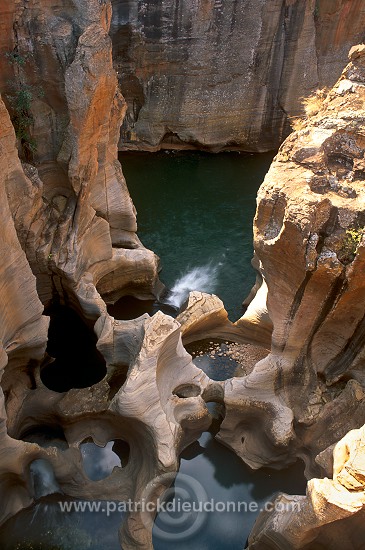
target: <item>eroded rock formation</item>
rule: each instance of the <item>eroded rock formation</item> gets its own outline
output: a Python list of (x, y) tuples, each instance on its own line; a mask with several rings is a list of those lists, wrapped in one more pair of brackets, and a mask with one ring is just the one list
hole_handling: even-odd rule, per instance
[(334, 0), (255, 0), (251, 1), (223, 0), (163, 0), (156, 2), (141, 0), (113, 0), (113, 16), (111, 30), (114, 54), (120, 86), (129, 107), (123, 126), (120, 145), (121, 149), (197, 148), (217, 151), (224, 148), (251, 151), (275, 150), (290, 132), (288, 117), (297, 116), (301, 108), (300, 97), (307, 97), (314, 89), (333, 85), (345, 65), (348, 51), (353, 44), (363, 40), (365, 10), (362, 1)]
[[(31, 95), (26, 111), (34, 122), (29, 131), (36, 142), (36, 150), (32, 154), (35, 166), (24, 165), (25, 176), (7, 184), (13, 188), (10, 194), (11, 207), (20, 241), (37, 278), (38, 292), (44, 304), (50, 300), (54, 291), (83, 294), (91, 280), (99, 284), (102, 293), (114, 299), (129, 287), (144, 297), (151, 296), (157, 277), (157, 258), (143, 247), (136, 236), (135, 210), (129, 195), (117, 156), (117, 143), (120, 125), (125, 111), (124, 101), (118, 90), (116, 75), (112, 65), (111, 41), (108, 35), (111, 15), (110, 2), (76, 2), (60, 11), (55, 5), (43, 6), (42, 2), (34, 1), (16, 5), (11, 15), (15, 32), (11, 33), (9, 28), (7, 48), (8, 60), (7, 73), (13, 70), (13, 84), (3, 83), (3, 89), (18, 130), (17, 107), (27, 93)], [(29, 140), (18, 131), (18, 141), (24, 157), (29, 150)], [(43, 93), (36, 94), (40, 86)]]
[(326, 548), (347, 548), (360, 549), (363, 545), (363, 530), (365, 510), (364, 469), (365, 460), (364, 451), (365, 446), (364, 427), (350, 431), (335, 447), (333, 455), (334, 464), (333, 479), (311, 479), (308, 483), (307, 495), (302, 497), (293, 497), (282, 494), (275, 500), (274, 507), (281, 513), (262, 513), (255, 526), (249, 540), (249, 549), (269, 550), (276, 549), (284, 550), (299, 549), (312, 550)]
[[(159, 286), (157, 275), (157, 256), (143, 247), (136, 236), (135, 210), (129, 195), (117, 156), (117, 143), (125, 104), (118, 90), (116, 75), (112, 66), (111, 41), (108, 35), (111, 13), (111, 3), (95, 1), (76, 2), (62, 10), (36, 1), (12, 6), (2, 21), (8, 32), (2, 35), (2, 47), (6, 48), (10, 62), (5, 73), (13, 75), (13, 83), (3, 83), (2, 89), (10, 107), (17, 133), (17, 140), (7, 109), (0, 98), (0, 119), (2, 216), (1, 323), (1, 376), (1, 445), (2, 449), (1, 472), (2, 507), (0, 512), (2, 521), (32, 501), (32, 489), (29, 483), (29, 463), (45, 454), (38, 445), (21, 441), (24, 432), (42, 423), (42, 406), (51, 411), (53, 402), (57, 409), (49, 423), (57, 426), (62, 409), (57, 403), (63, 396), (45, 388), (39, 374), (47, 340), (48, 317), (42, 315), (43, 307), (56, 298), (71, 305), (92, 322), (106, 315), (106, 305), (95, 285), (108, 300), (114, 300), (128, 291), (144, 297), (153, 297)], [(87, 395), (84, 391), (80, 403), (81, 409), (88, 412)], [(25, 128), (36, 137), (36, 150), (31, 148), (31, 135), (22, 133)], [(73, 415), (68, 393), (65, 416)], [(45, 393), (44, 402), (35, 397), (40, 387)], [(68, 468), (62, 458), (57, 474)], [(40, 83), (43, 94), (34, 93)], [(19, 160), (16, 144), (24, 161)], [(50, 409), (44, 404), (50, 399)], [(33, 163), (29, 164), (30, 151)]]
[[(41, 83), (44, 92), (32, 99), (28, 115), (33, 116), (37, 150), (18, 131), (18, 145), (23, 162), (18, 157), (14, 132), (4, 102), (0, 101), (0, 138), (1, 244), (1, 386), (0, 523), (35, 500), (28, 469), (34, 459), (46, 459), (52, 464), (59, 489), (72, 498), (138, 501), (147, 489), (155, 499), (176, 475), (181, 451), (200, 436), (213, 421), (206, 404), (214, 401), (226, 410), (217, 438), (255, 469), (266, 464), (280, 469), (300, 457), (305, 461), (308, 477), (326, 475), (334, 480), (311, 480), (297, 524), (287, 531), (287, 515), (260, 518), (251, 539), (253, 545), (285, 543), (285, 548), (300, 548), (317, 540), (330, 540), (326, 526), (335, 519), (357, 523), (363, 503), (363, 475), (357, 452), (364, 433), (352, 432), (336, 447), (333, 473), (330, 455), (339, 439), (365, 423), (365, 400), (363, 366), (364, 308), (363, 293), (365, 204), (363, 194), (365, 143), (363, 137), (365, 65), (364, 46), (351, 50), (351, 62), (332, 91), (318, 103), (317, 113), (284, 142), (259, 192), (255, 226), (255, 267), (259, 274), (244, 317), (232, 324), (219, 298), (193, 292), (176, 320), (160, 312), (121, 322), (108, 315), (106, 304), (125, 294), (151, 299), (158, 293), (157, 260), (137, 239), (135, 213), (117, 158), (119, 129), (126, 107), (117, 87), (108, 32), (111, 19), (110, 1), (78, 0), (61, 5), (33, 0), (8, 7), (1, 25), (15, 31), (1, 36), (1, 47), (6, 47), (12, 61), (7, 70), (21, 90), (33, 91)], [(61, 392), (51, 391), (42, 380), (42, 369), (52, 360), (45, 354), (48, 320), (41, 309), (56, 297), (74, 308), (93, 326), (106, 367), (105, 377), (93, 386)], [(262, 347), (268, 355), (241, 375), (225, 381), (213, 381), (194, 364), (182, 345), (205, 337), (226, 339)], [(129, 462), (101, 482), (90, 481), (83, 468), (79, 443), (90, 438), (101, 446), (118, 437), (129, 444)], [(119, 533), (123, 549), (151, 548), (152, 517), (135, 512), (126, 517)], [(30, 434), (55, 425), (65, 440), (66, 448), (26, 441)], [(296, 19), (305, 3), (288, 2), (282, 17)], [(2, 87), (16, 127), (14, 87)], [(211, 8), (222, 14), (232, 5), (205, 4), (207, 25)], [(336, 39), (343, 46), (347, 18), (342, 16)], [(303, 42), (313, 17), (313, 4), (307, 3), (312, 19), (303, 18)], [(341, 0), (327, 23), (343, 15)], [(317, 17), (328, 14), (328, 3), (322, 2)], [(266, 22), (276, 29), (275, 9)], [(217, 31), (208, 25), (207, 36)], [(320, 518), (315, 506), (322, 503)], [(315, 515), (317, 524), (308, 528)], [(32, 62), (24, 60), (30, 51)]]
[[(363, 370), (364, 317), (364, 225), (365, 221), (363, 116), (365, 105), (365, 46), (351, 48), (350, 61), (340, 79), (328, 95), (320, 100), (314, 97), (317, 112), (284, 142), (259, 192), (255, 226), (255, 250), (262, 263), (268, 290), (268, 310), (273, 326), (271, 354), (259, 364), (263, 380), (267, 385), (270, 371), (273, 386), (288, 410), (277, 433), (292, 440), (291, 447), (306, 459), (308, 473), (332, 476), (331, 452), (338, 439), (345, 436), (334, 450), (333, 480), (315, 478), (309, 482), (307, 497), (303, 497), (299, 514), (281, 513), (265, 514), (259, 518), (251, 538), (250, 548), (361, 548), (363, 538), (361, 527), (363, 520), (363, 428), (346, 434), (350, 428), (359, 428), (365, 421), (365, 400)], [(222, 427), (231, 425), (229, 411)], [(279, 497), (282, 503), (287, 501), (286, 495)]]

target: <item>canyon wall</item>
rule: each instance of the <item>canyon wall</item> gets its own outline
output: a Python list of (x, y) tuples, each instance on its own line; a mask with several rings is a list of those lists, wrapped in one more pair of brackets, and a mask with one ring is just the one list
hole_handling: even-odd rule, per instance
[[(280, 468), (302, 457), (308, 478), (328, 476), (333, 481), (311, 480), (299, 522), (287, 530), (287, 515), (261, 517), (249, 543), (255, 548), (301, 548), (317, 540), (334, 541), (327, 525), (349, 519), (350, 535), (362, 541), (363, 483), (356, 453), (363, 443), (361, 427), (365, 422), (364, 357), (364, 324), (365, 206), (363, 184), (365, 176), (364, 110), (365, 46), (351, 49), (349, 64), (329, 95), (317, 97), (313, 117), (295, 123), (297, 130), (284, 142), (259, 192), (255, 226), (255, 264), (260, 276), (244, 317), (232, 325), (220, 299), (193, 292), (176, 320), (160, 312), (121, 322), (108, 314), (106, 304), (125, 294), (153, 298), (159, 290), (157, 257), (137, 240), (135, 213), (117, 157), (120, 125), (126, 108), (112, 63), (111, 1), (79, 0), (44, 3), (40, 0), (22, 1), (2, 8), (0, 43), (2, 54), (0, 121), (1, 252), (4, 259), (0, 272), (1, 326), (1, 389), (0, 523), (37, 499), (29, 479), (29, 464), (40, 457), (51, 462), (58, 485), (69, 498), (138, 500), (148, 491), (158, 494), (175, 479), (181, 451), (208, 429), (213, 419), (206, 404), (214, 401), (226, 412), (217, 437), (253, 468), (268, 466)], [(232, 80), (217, 72), (222, 87), (204, 97), (214, 79), (209, 72), (193, 91), (185, 111), (204, 134), (181, 134), (187, 142), (214, 149), (241, 140), (210, 132), (205, 98), (220, 98), (210, 104), (222, 129), (234, 104), (224, 86), (250, 91), (252, 103), (259, 98), (257, 113), (247, 99), (237, 104), (237, 113), (248, 113), (251, 129), (245, 143), (262, 141), (264, 149), (285, 134), (284, 114), (291, 101), (335, 75), (346, 41), (360, 31), (363, 9), (360, 2), (330, 2), (244, 3), (197, 3), (187, 12), (177, 10), (178, 27), (170, 28), (168, 10), (163, 12), (164, 29), (179, 43), (179, 27), (195, 25), (195, 75), (205, 74), (198, 60), (212, 54), (215, 65), (234, 66), (240, 48), (213, 39), (221, 29), (210, 13), (220, 18), (236, 6), (235, 22), (251, 16), (244, 42), (262, 45), (250, 52), (252, 74), (265, 74), (261, 87), (239, 85), (245, 76), (238, 71)], [(48, 320), (41, 310), (56, 298), (73, 307), (92, 324), (107, 368), (104, 378), (92, 386), (61, 392), (50, 390), (42, 381)], [(215, 382), (194, 364), (182, 344), (214, 336), (267, 347), (264, 358), (238, 377)], [(118, 437), (129, 443), (130, 455), (127, 466), (115, 469), (102, 483), (89, 480), (82, 466), (80, 443), (89, 438), (102, 446)], [(154, 41), (148, 42), (148, 56), (120, 24), (119, 38), (140, 49), (147, 70), (156, 71), (156, 89), (153, 76), (148, 76), (159, 107), (175, 110), (174, 95), (159, 96), (162, 48)], [(151, 548), (153, 519), (136, 512), (126, 517), (119, 536), (124, 549)], [(146, 33), (166, 44), (160, 23), (161, 4), (140, 4)], [(25, 434), (52, 426), (62, 433), (66, 447), (26, 442)], [(159, 147), (164, 136), (179, 133), (162, 112), (154, 115), (163, 129), (153, 147)], [(301, 70), (319, 58), (322, 51), (315, 79), (300, 77)], [(176, 71), (186, 70), (185, 48), (171, 59)], [(114, 17), (129, 17), (133, 4), (120, 2)], [(147, 121), (143, 104), (138, 116), (144, 130), (154, 125)], [(317, 19), (327, 23), (325, 36), (314, 32)], [(126, 97), (137, 83), (126, 71)], [(243, 36), (233, 24), (222, 37)], [(282, 113), (275, 117), (275, 98), (281, 94)], [(284, 42), (298, 62), (281, 50)], [(349, 541), (337, 536), (341, 548)], [(334, 490), (341, 495), (333, 506)], [(206, 119), (196, 117), (195, 106)], [(281, 39), (274, 40), (279, 24)], [(189, 79), (184, 72), (183, 79), (189, 89)], [(271, 36), (274, 47), (266, 48)], [(314, 530), (308, 526), (317, 518)]]
[(125, 149), (156, 150), (162, 148), (195, 148), (216, 151), (226, 148), (248, 151), (264, 151), (276, 149), (290, 132), (289, 118), (301, 112), (300, 97), (306, 97), (317, 88), (332, 86), (341, 74), (349, 48), (365, 38), (365, 6), (361, 0), (192, 0), (181, 2), (177, 0), (160, 0), (154, 3), (143, 0), (113, 0), (113, 12), (111, 28), (114, 62), (118, 72), (119, 84), (128, 106), (122, 129), (119, 147)]
[(77, 294), (83, 274), (87, 273), (103, 294), (115, 300), (124, 290), (152, 298), (157, 277), (157, 257), (143, 247), (136, 235), (136, 215), (117, 156), (117, 145), (120, 126), (127, 106), (118, 89), (116, 74), (112, 65), (112, 44), (108, 33), (112, 14), (110, 2), (86, 1), (82, 0), (44, 3), (38, 0), (31, 0), (4, 7), (3, 30), (0, 55), (1, 69), (0, 87), (14, 124), (20, 156), (24, 162), (25, 183), (11, 194), (11, 206), (19, 238), (37, 280), (38, 294), (45, 305), (57, 294)]
[[(45, 353), (49, 318), (43, 314), (43, 307), (59, 301), (73, 307), (93, 327), (97, 319), (100, 327), (95, 329), (101, 340), (98, 346), (105, 351), (108, 380), (120, 367), (125, 377), (126, 361), (131, 361), (127, 350), (141, 345), (135, 334), (143, 332), (143, 326), (133, 325), (133, 335), (123, 326), (115, 333), (112, 319), (107, 314), (105, 300), (113, 301), (125, 293), (133, 293), (140, 297), (153, 298), (160, 287), (157, 274), (158, 260), (154, 253), (144, 248), (136, 235), (136, 215), (117, 156), (117, 143), (125, 106), (112, 64), (111, 40), (108, 34), (111, 15), (111, 3), (94, 0), (46, 4), (33, 0), (1, 6), (1, 66), (0, 129), (1, 251), (2, 257), (0, 294), (1, 306), (0, 420), (1, 424), (0, 490), (1, 494), (0, 524), (36, 499), (29, 469), (33, 461), (43, 457), (53, 461), (65, 493), (79, 492), (84, 483), (86, 499), (91, 495), (87, 478), (71, 481), (80, 464), (80, 452), (58, 453), (54, 447), (49, 454), (40, 444), (27, 442), (25, 434), (44, 426), (64, 430), (71, 424), (79, 427), (68, 436), (71, 448), (86, 431), (100, 441), (101, 433), (108, 434), (103, 420), (85, 428), (85, 421), (100, 411), (111, 390), (107, 381), (103, 379), (96, 400), (89, 403), (89, 390), (74, 394), (51, 391), (42, 382), (41, 369), (54, 360)], [(118, 493), (115, 498), (133, 497), (135, 478), (133, 482), (126, 483), (126, 494)], [(118, 415), (111, 413), (110, 425), (120, 423)], [(122, 475), (128, 480), (131, 474), (127, 471)], [(132, 460), (133, 468), (138, 467), (138, 461)], [(106, 345), (108, 329), (111, 341)], [(139, 440), (131, 453), (140, 446)]]
[[(364, 270), (365, 262), (365, 200), (364, 191), (365, 163), (364, 119), (365, 109), (365, 45), (352, 47), (349, 54), (350, 62), (333, 88), (326, 96), (312, 98), (310, 117), (297, 122), (295, 131), (282, 145), (258, 193), (258, 204), (254, 225), (255, 249), (267, 287), (267, 308), (273, 325), (271, 353), (258, 364), (251, 375), (250, 390), (272, 387), (272, 393), (279, 397), (275, 416), (278, 421), (275, 433), (276, 440), (305, 459), (308, 477), (324, 478), (309, 480), (306, 497), (298, 497), (301, 507), (298, 513), (275, 512), (262, 514), (250, 537), (249, 549), (350, 548), (359, 549), (363, 546), (364, 490), (363, 458), (365, 410), (364, 348), (365, 334)], [(244, 445), (235, 439), (232, 446), (253, 462), (258, 461), (251, 429), (246, 427), (247, 418), (233, 413), (238, 394), (232, 401), (232, 413), (228, 412), (222, 426), (221, 437), (232, 438), (232, 425), (241, 430), (245, 437)], [(285, 503), (292, 499), (286, 495), (280, 495), (278, 502)]]
[[(1, 236), (0, 243), (1, 264), (0, 275), (0, 375), (1, 379), (0, 400), (0, 491), (1, 495), (0, 514), (2, 518), (17, 512), (20, 507), (28, 505), (32, 500), (23, 484), (23, 461), (27, 460), (28, 450), (25, 443), (11, 439), (7, 432), (7, 412), (11, 414), (14, 399), (22, 397), (32, 386), (31, 370), (39, 364), (43, 357), (47, 340), (48, 318), (42, 315), (43, 307), (37, 295), (35, 279), (18, 239), (9, 203), (9, 190), (16, 193), (18, 184), (25, 178), (18, 158), (15, 152), (15, 140), (14, 131), (7, 111), (0, 97), (0, 232)], [(7, 404), (7, 411), (5, 407), (5, 399)]]

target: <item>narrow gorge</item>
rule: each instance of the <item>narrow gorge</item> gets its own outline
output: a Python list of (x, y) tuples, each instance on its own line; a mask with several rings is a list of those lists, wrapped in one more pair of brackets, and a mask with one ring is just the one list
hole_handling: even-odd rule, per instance
[[(360, 0), (226, 0), (158, 0), (17, 0), (0, 6), (0, 226), (1, 375), (0, 396), (0, 549), (9, 550), (223, 549), (276, 550), (363, 549), (365, 504), (365, 379), (364, 375), (365, 299), (365, 136), (365, 7)], [(218, 509), (170, 515), (157, 504), (176, 501), (179, 496), (189, 502), (256, 505), (237, 513)]]

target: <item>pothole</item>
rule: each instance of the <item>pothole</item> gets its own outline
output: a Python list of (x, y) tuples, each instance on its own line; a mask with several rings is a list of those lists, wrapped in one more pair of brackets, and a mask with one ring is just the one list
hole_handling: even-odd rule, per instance
[(80, 444), (80, 448), (83, 461), (83, 466), (86, 476), (93, 481), (99, 481), (111, 475), (115, 467), (124, 467), (127, 465), (129, 457), (129, 444), (123, 440), (116, 440), (110, 441), (103, 447), (96, 445), (90, 438)]
[(196, 397), (200, 395), (201, 393), (201, 389), (199, 386), (192, 384), (183, 384), (173, 389), (173, 394), (180, 398), (185, 398)]
[(194, 364), (201, 369), (213, 380), (220, 381), (235, 377), (241, 377), (250, 373), (257, 362), (267, 356), (268, 350), (248, 344), (238, 344), (234, 342), (224, 341), (217, 339), (204, 339), (185, 346), (186, 350), (190, 353)]
[(68, 444), (63, 431), (62, 428), (47, 426), (36, 426), (26, 430), (22, 435), (20, 439), (24, 441), (37, 444), (41, 447), (45, 448), (53, 446), (58, 448), (62, 450), (66, 450), (68, 448)]
[(51, 317), (48, 337), (47, 354), (55, 359), (41, 368), (41, 380), (48, 389), (58, 392), (65, 392), (73, 388), (84, 388), (94, 385), (103, 379), (106, 373), (106, 367), (104, 358), (96, 348), (97, 338), (93, 330), (79, 316), (76, 312), (66, 306), (54, 305), (45, 313)]

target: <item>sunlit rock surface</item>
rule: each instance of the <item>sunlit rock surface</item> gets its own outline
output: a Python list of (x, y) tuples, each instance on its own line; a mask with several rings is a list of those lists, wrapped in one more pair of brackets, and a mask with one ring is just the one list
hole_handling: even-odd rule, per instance
[[(280, 512), (262, 513), (256, 523), (249, 539), (249, 549), (255, 550), (294, 549), (347, 548), (360, 549), (363, 545), (363, 537), (365, 510), (365, 482), (364, 472), (365, 427), (350, 431), (335, 447), (333, 455), (333, 479), (311, 479), (308, 483), (307, 496), (293, 497), (282, 494), (278, 496), (274, 504)], [(290, 506), (293, 506), (294, 512), (290, 511)]]
[[(350, 62), (335, 86), (316, 106), (317, 114), (300, 124), (299, 129), (284, 142), (259, 192), (255, 226), (255, 251), (262, 264), (268, 289), (268, 310), (273, 326), (271, 354), (260, 363), (260, 368), (274, 376), (277, 393), (293, 413), (292, 435), (297, 453), (306, 457), (308, 475), (328, 475), (334, 479), (312, 479), (308, 484), (308, 495), (302, 502), (301, 512), (296, 515), (276, 512), (261, 514), (250, 539), (250, 548), (361, 548), (363, 541), (364, 495), (363, 488), (363, 428), (346, 433), (351, 429), (361, 427), (365, 420), (365, 402), (363, 361), (364, 347), (364, 227), (365, 223), (364, 170), (365, 47), (361, 45), (350, 49)], [(342, 441), (335, 446), (333, 468), (328, 456), (340, 437)], [(288, 497), (280, 496), (284, 503)], [(289, 416), (285, 415), (288, 428)]]
[[(157, 256), (145, 249), (136, 236), (135, 212), (116, 156), (120, 125), (126, 109), (112, 64), (112, 43), (108, 33), (111, 17), (111, 2), (77, 0), (68, 6), (32, 0), (2, 9), (4, 29), (16, 29), (1, 36), (1, 47), (13, 49), (16, 39), (20, 55), (32, 51), (29, 65), (6, 68), (18, 84), (25, 78), (33, 85), (42, 84), (44, 94), (32, 103), (38, 147), (32, 158), (18, 159), (15, 136), (4, 102), (0, 102), (1, 247), (3, 260), (1, 271), (1, 452), (0, 457), (1, 523), (37, 498), (28, 471), (33, 460), (47, 460), (53, 468), (54, 486), (70, 497), (86, 499), (139, 500), (148, 486), (155, 499), (177, 474), (180, 452), (210, 426), (212, 419), (206, 403), (217, 402), (226, 414), (216, 437), (253, 468), (267, 465), (280, 468), (302, 457), (310, 481), (300, 526), (287, 530), (286, 516), (259, 518), (251, 544), (270, 533), (270, 521), (275, 522), (275, 535), (291, 549), (297, 546), (324, 535), (332, 517), (354, 523), (362, 505), (363, 475), (360, 454), (363, 432), (346, 433), (365, 424), (363, 357), (364, 321), (364, 256), (363, 233), (365, 217), (363, 182), (365, 175), (363, 134), (365, 65), (363, 46), (351, 50), (351, 61), (337, 85), (318, 106), (318, 112), (284, 142), (260, 190), (255, 221), (255, 267), (258, 281), (246, 302), (247, 312), (235, 323), (230, 322), (220, 298), (193, 291), (176, 320), (160, 312), (124, 322), (108, 315), (106, 305), (126, 294), (150, 300), (160, 293)], [(92, 386), (61, 391), (50, 390), (42, 380), (42, 370), (53, 361), (45, 352), (48, 318), (42, 315), (42, 304), (47, 306), (56, 299), (75, 309), (94, 330), (106, 370), (104, 378)], [(183, 345), (206, 338), (216, 338), (262, 348), (264, 358), (240, 376), (215, 382), (193, 363)], [(119, 438), (130, 446), (128, 462), (101, 481), (92, 481), (84, 470), (80, 445), (90, 439), (102, 447)], [(152, 517), (146, 518), (135, 512), (126, 517), (120, 532), (122, 548), (151, 548)], [(51, 427), (63, 445), (26, 441)], [(287, 17), (294, 17), (297, 2), (288, 3)], [(344, 436), (348, 437), (336, 447), (334, 469), (330, 456), (334, 446)], [(340, 1), (337, 16), (343, 15)]]
[[(12, 439), (7, 432), (7, 414), (12, 415), (16, 410), (16, 401), (21, 400), (31, 390), (32, 382), (29, 370), (29, 364), (38, 365), (43, 358), (47, 338), (48, 318), (42, 316), (43, 308), (36, 291), (36, 282), (20, 244), (16, 232), (7, 193), (16, 192), (16, 185), (24, 176), (20, 162), (15, 152), (15, 135), (6, 109), (0, 97), (0, 206), (1, 210), (0, 221), (0, 254), (2, 259), (0, 271), (0, 299), (1, 303), (0, 314), (0, 374), (1, 378), (0, 401), (0, 485), (1, 498), (0, 515), (2, 520), (14, 514), (21, 508), (30, 504), (31, 498), (24, 485), (23, 470), (24, 465), (35, 452), (31, 445)], [(6, 411), (4, 393), (8, 402)]]

